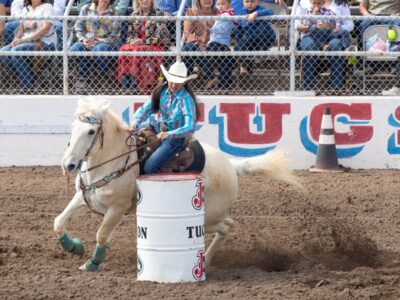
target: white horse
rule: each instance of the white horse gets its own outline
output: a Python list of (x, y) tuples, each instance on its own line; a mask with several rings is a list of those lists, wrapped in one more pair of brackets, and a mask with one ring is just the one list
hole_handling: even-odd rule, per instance
[[(136, 151), (98, 167), (103, 162), (127, 152), (131, 149), (126, 142), (129, 135), (127, 127), (109, 108), (109, 103), (80, 99), (72, 127), (70, 143), (62, 159), (62, 167), (65, 173), (76, 174), (76, 192), (73, 198), (61, 214), (55, 218), (54, 228), (63, 249), (77, 255), (82, 256), (84, 252), (81, 240), (77, 238), (70, 238), (67, 233), (67, 226), (72, 219), (89, 208), (94, 211), (104, 215), (103, 220), (96, 237), (97, 244), (93, 256), (79, 269), (90, 271), (96, 271), (105, 258), (106, 252), (106, 243), (110, 240), (112, 233), (126, 212), (130, 210), (135, 210), (136, 204), (136, 179), (139, 174), (139, 166), (134, 163), (138, 160)], [(206, 265), (210, 264), (217, 248), (233, 224), (233, 220), (229, 216), (230, 210), (238, 195), (238, 183), (237, 174), (241, 175), (249, 173), (263, 173), (274, 178), (296, 185), (300, 185), (288, 167), (284, 155), (279, 152), (271, 152), (264, 155), (243, 160), (228, 160), (220, 151), (209, 145), (202, 143), (205, 153), (205, 166), (203, 171), (205, 194), (207, 198), (207, 203), (205, 207), (205, 228), (207, 233), (216, 233), (206, 252)]]

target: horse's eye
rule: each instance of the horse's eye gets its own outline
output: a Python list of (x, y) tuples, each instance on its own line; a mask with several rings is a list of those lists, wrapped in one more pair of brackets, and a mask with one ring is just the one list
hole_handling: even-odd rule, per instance
[(92, 130), (89, 130), (88, 134), (91, 135), (95, 134), (95, 130), (91, 129)]

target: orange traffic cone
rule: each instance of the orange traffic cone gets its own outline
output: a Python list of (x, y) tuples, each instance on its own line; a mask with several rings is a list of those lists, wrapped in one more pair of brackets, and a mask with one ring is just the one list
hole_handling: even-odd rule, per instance
[(344, 170), (339, 165), (336, 150), (333, 123), (331, 114), (330, 107), (324, 107), (324, 113), (322, 118), (321, 127), (318, 145), (316, 161), (315, 165), (308, 170), (311, 172), (341, 172)]

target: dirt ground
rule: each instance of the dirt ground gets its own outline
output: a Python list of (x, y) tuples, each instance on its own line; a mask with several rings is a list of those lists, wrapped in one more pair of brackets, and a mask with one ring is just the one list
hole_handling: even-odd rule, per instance
[[(53, 231), (53, 220), (69, 202), (66, 179), (58, 167), (31, 167), (27, 168), (0, 168), (0, 299), (64, 299), (68, 298), (99, 299), (347, 299), (400, 299), (400, 243), (399, 170), (354, 170), (340, 174), (316, 174), (305, 171), (296, 172), (306, 188), (305, 193), (290, 186), (258, 176), (245, 176), (240, 179), (240, 196), (232, 210), (232, 217), (235, 221), (234, 227), (217, 253), (213, 266), (206, 271), (207, 280), (201, 283), (163, 284), (136, 281), (136, 231), (135, 214), (127, 215), (117, 229), (110, 244), (106, 259), (98, 273), (84, 273), (77, 269), (91, 256), (95, 243), (95, 233), (102, 217), (89, 212), (72, 224), (69, 233), (82, 239), (86, 250), (85, 256), (81, 258), (62, 252)], [(72, 187), (68, 193), (72, 197)]]

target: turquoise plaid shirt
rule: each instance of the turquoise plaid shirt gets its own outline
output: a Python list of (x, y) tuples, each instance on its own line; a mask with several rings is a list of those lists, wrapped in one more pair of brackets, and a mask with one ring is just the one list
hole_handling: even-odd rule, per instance
[[(78, 20), (75, 25), (76, 34), (78, 41), (82, 41), (85, 39), (89, 38), (92, 33), (96, 41), (96, 42), (109, 43), (114, 43), (119, 37), (121, 32), (121, 28), (120, 21), (113, 21), (107, 18), (99, 20), (90, 19), (88, 20)], [(98, 16), (96, 12), (96, 7), (94, 3), (83, 6), (80, 13), (80, 16)], [(118, 14), (110, 5), (108, 9), (102, 16), (117, 16)]]
[(174, 94), (171, 94), (169, 88), (164, 88), (160, 97), (160, 113), (159, 117), (153, 112), (151, 100), (147, 101), (142, 107), (135, 112), (133, 123), (138, 127), (149, 118), (150, 123), (155, 129), (157, 133), (160, 132), (160, 125), (163, 124), (167, 127), (169, 138), (180, 138), (189, 136), (194, 133), (196, 125), (196, 105), (194, 100), (183, 86), (179, 91)]

